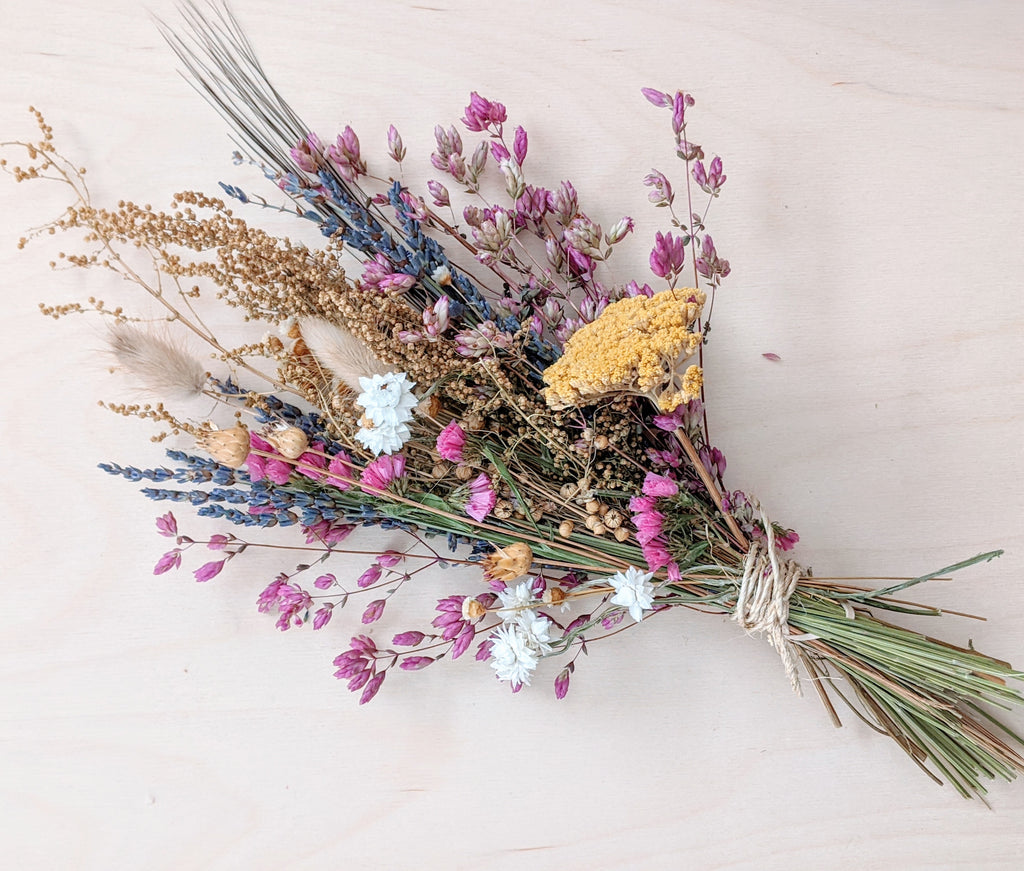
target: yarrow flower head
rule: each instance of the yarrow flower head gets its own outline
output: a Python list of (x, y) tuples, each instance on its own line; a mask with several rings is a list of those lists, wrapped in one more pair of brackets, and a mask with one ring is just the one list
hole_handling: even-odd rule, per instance
[(562, 357), (543, 372), (548, 387), (544, 392), (546, 403), (553, 408), (590, 404), (605, 396), (625, 392), (655, 398), (662, 411), (671, 411), (681, 404), (699, 396), (702, 383), (701, 368), (692, 365), (683, 370), (681, 364), (694, 354), (700, 345), (702, 336), (692, 328), (700, 316), (706, 297), (702, 291), (694, 289), (676, 289), (659, 292), (651, 297), (637, 296), (622, 299), (607, 306), (595, 320), (576, 331), (566, 343)]
[(635, 621), (640, 622), (643, 618), (644, 611), (653, 609), (653, 601), (654, 587), (651, 581), (653, 577), (653, 572), (644, 573), (631, 565), (625, 572), (619, 572), (607, 579), (608, 584), (612, 586), (617, 592), (608, 600), (612, 603), (626, 608)]

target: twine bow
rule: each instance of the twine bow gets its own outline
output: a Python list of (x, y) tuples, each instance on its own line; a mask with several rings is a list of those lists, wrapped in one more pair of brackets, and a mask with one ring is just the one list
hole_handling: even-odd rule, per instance
[(798, 667), (798, 651), (794, 642), (814, 638), (811, 634), (795, 635), (790, 632), (788, 621), (790, 599), (804, 573), (802, 567), (794, 561), (781, 558), (777, 551), (772, 523), (756, 500), (753, 505), (760, 515), (766, 538), (752, 541), (744, 563), (744, 569), (732, 618), (747, 632), (764, 632), (772, 646), (779, 654), (794, 691), (802, 695)]

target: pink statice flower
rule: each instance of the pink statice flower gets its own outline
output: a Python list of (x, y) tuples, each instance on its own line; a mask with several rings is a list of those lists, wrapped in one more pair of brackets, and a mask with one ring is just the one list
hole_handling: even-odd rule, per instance
[(156, 525), (160, 534), (166, 537), (175, 537), (177, 534), (177, 527), (176, 520), (173, 513), (169, 512), (156, 519)]
[(296, 462), (296, 471), (301, 475), (317, 482), (323, 481), (326, 476), (324, 472), (327, 466), (327, 460), (324, 454), (324, 444), (320, 442), (314, 442), (309, 446), (309, 450), (301, 454)]
[(479, 522), (483, 521), (496, 505), (497, 497), (489, 478), (486, 474), (482, 473), (470, 484), (470, 498), (465, 507), (466, 514)]
[(457, 421), (451, 421), (440, 433), (437, 438), (436, 445), (437, 450), (441, 457), (455, 463), (460, 463), (464, 461), (464, 449), (466, 442), (466, 433)]
[(363, 470), (360, 482), (367, 487), (379, 490), (386, 490), (389, 484), (405, 475), (406, 459), (403, 455), (381, 455), (367, 465)]
[(651, 472), (647, 472), (642, 488), (644, 495), (652, 497), (671, 497), (677, 495), (679, 488), (678, 483), (671, 478)]

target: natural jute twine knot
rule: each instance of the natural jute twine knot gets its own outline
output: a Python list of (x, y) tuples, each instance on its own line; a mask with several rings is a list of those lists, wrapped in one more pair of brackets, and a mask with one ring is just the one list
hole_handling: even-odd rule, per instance
[(753, 500), (752, 505), (760, 514), (765, 537), (752, 542), (744, 563), (744, 569), (732, 618), (746, 631), (765, 633), (769, 642), (779, 654), (794, 691), (802, 695), (798, 668), (798, 653), (794, 641), (812, 639), (813, 635), (794, 635), (789, 632), (789, 601), (805, 571), (794, 561), (781, 558), (777, 551), (772, 523), (758, 503)]

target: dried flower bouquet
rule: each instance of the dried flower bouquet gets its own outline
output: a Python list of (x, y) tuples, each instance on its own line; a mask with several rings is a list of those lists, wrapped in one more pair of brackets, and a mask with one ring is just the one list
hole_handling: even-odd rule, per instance
[[(61, 256), (62, 263), (111, 271), (147, 293), (167, 323), (157, 331), (131, 312), (96, 301), (42, 307), (52, 317), (90, 311), (107, 317), (114, 363), (158, 397), (156, 404), (107, 406), (119, 413), (154, 420), (196, 449), (168, 451), (170, 466), (147, 470), (104, 463), (103, 470), (140, 483), (151, 500), (197, 505), (199, 515), (233, 523), (239, 530), (189, 538), (169, 511), (156, 524), (174, 544), (154, 569), (166, 573), (205, 547), (214, 555), (194, 569), (196, 581), (208, 581), (243, 552), (261, 545), (257, 529), (298, 526), (297, 559), (258, 595), (259, 611), (276, 613), (278, 627), (325, 627), (348, 600), (362, 597), (361, 624), (378, 625), (392, 597), (427, 566), (472, 563), (479, 576), (439, 599), (428, 625), (383, 637), (366, 628), (335, 661), (338, 676), (366, 703), (394, 668), (412, 672), (471, 651), (515, 691), (530, 683), (541, 658), (565, 657), (553, 686), (561, 699), (586, 645), (675, 607), (732, 616), (742, 629), (766, 635), (798, 692), (802, 671), (838, 726), (834, 697), (899, 744), (923, 770), (967, 796), (983, 794), (985, 778), (1013, 778), (1024, 766), (1014, 736), (989, 713), (1023, 701), (1010, 664), (898, 627), (880, 614), (940, 615), (939, 610), (900, 598), (905, 589), (999, 555), (996, 551), (878, 589), (815, 576), (786, 556), (799, 537), (773, 521), (752, 497), (724, 485), (725, 458), (707, 439), (701, 362), (716, 291), (730, 271), (707, 229), (708, 210), (727, 182), (722, 163), (688, 137), (692, 96), (644, 89), (646, 100), (667, 112), (683, 171), (680, 192), (661, 171), (646, 176), (650, 201), (668, 216), (669, 229), (656, 235), (649, 261), (656, 283), (613, 283), (606, 262), (634, 228), (628, 217), (606, 231), (584, 213), (571, 182), (547, 189), (527, 179), (528, 133), (509, 124), (505, 106), (473, 93), (460, 126), (437, 127), (431, 163), (438, 173), (422, 195), (371, 168), (351, 127), (329, 142), (309, 131), (268, 82), (250, 46), (229, 13), (184, 6), (185, 32), (164, 31), (196, 86), (230, 123), (245, 155), (294, 205), (282, 207), (227, 184), (223, 193), (250, 208), (276, 208), (318, 225), (325, 239), (318, 251), (269, 234), (240, 219), (221, 198), (179, 193), (168, 213), (125, 201), (111, 209), (92, 204), (81, 170), (59, 154), (41, 114), (39, 142), (6, 144), (28, 152), (24, 166), (3, 165), (17, 180), (58, 179), (74, 193), (74, 203), (44, 231), (81, 232), (86, 252)], [(258, 341), (236, 344), (207, 327), (198, 300), (209, 296), (274, 330)], [(374, 525), (406, 533), (410, 548), (380, 552), (348, 548), (353, 529)], [(188, 420), (174, 413), (175, 404), (201, 395), (227, 408), (220, 422)], [(362, 553), (374, 558), (356, 578), (331, 572), (331, 556)], [(387, 157), (400, 170), (407, 150), (393, 125), (387, 135)], [(190, 348), (205, 344), (224, 371), (213, 375)], [(484, 195), (495, 178), (505, 190), (496, 202)]]

